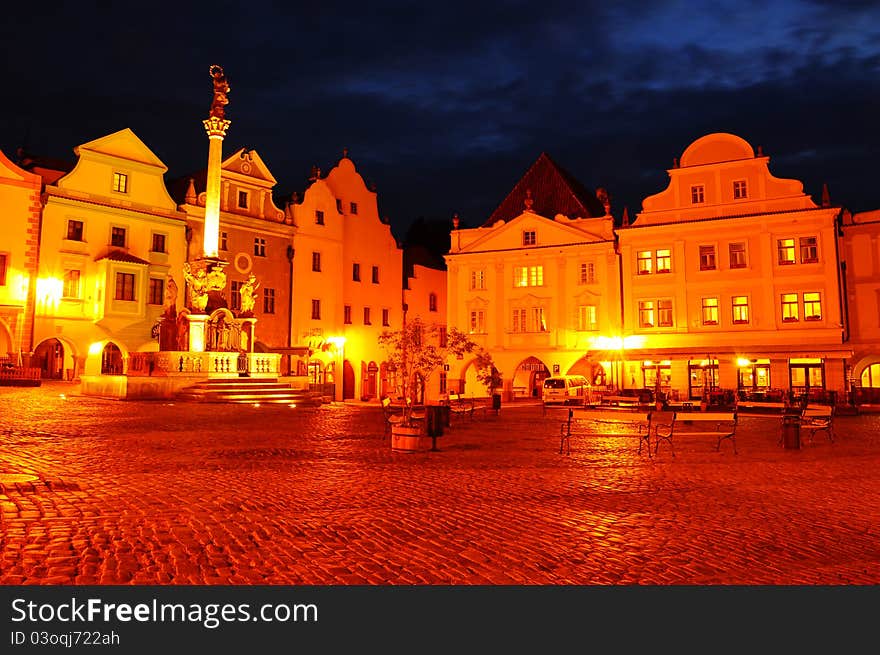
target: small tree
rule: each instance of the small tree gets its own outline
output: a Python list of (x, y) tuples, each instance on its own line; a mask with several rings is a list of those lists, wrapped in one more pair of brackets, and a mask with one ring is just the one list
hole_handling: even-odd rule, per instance
[(493, 396), (496, 390), (502, 386), (503, 382), (502, 373), (495, 367), (493, 359), (490, 353), (483, 348), (478, 348), (474, 362), (477, 380), (486, 387), (489, 396)]
[(378, 339), (378, 343), (388, 354), (388, 362), (394, 366), (397, 386), (404, 401), (403, 424), (411, 425), (413, 407), (418, 376), (426, 384), (435, 370), (445, 363), (449, 355), (460, 357), (475, 350), (477, 346), (467, 335), (456, 328), (451, 328), (447, 335), (446, 346), (441, 347), (439, 343), (439, 331), (437, 325), (425, 325), (421, 319), (417, 317), (405, 323), (403, 329), (383, 332)]

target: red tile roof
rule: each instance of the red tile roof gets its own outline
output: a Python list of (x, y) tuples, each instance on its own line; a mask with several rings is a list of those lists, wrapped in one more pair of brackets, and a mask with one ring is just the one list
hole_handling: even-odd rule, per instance
[(128, 253), (122, 250), (112, 250), (105, 254), (96, 257), (95, 261), (106, 259), (113, 261), (128, 263), (148, 265), (149, 262)]

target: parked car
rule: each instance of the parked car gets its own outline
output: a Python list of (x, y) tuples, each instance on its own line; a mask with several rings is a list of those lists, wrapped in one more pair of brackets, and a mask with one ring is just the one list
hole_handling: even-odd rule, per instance
[(583, 404), (588, 388), (588, 382), (586, 377), (581, 375), (563, 375), (559, 376), (552, 376), (545, 379), (543, 385), (543, 393), (542, 397), (545, 404)]

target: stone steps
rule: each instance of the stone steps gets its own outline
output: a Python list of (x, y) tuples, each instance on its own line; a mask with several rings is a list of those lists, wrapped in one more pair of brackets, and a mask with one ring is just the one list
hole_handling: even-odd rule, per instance
[(176, 397), (179, 401), (210, 403), (228, 403), (251, 404), (261, 403), (284, 404), (303, 406), (317, 406), (324, 402), (323, 396), (314, 392), (294, 389), (288, 385), (273, 379), (239, 378), (241, 379), (228, 379), (206, 380), (180, 390)]

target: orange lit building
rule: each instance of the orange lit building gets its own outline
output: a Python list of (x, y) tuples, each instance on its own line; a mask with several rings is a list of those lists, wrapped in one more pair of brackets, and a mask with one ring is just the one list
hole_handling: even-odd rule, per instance
[(0, 238), (0, 360), (27, 365), (30, 358), (21, 355), (32, 351), (33, 344), (34, 294), (36, 286), (41, 207), (40, 200), (41, 179), (39, 175), (26, 171), (10, 161), (4, 153), (0, 150), (0, 206), (4, 215), (2, 240)]
[[(442, 261), (438, 261), (422, 247), (411, 247), (404, 251), (404, 264), (405, 268), (403, 297), (407, 320), (420, 319), (423, 325), (432, 332), (436, 347), (443, 348), (447, 345), (447, 315), (446, 294), (447, 274)], [(423, 386), (417, 400), (434, 401), (449, 392), (449, 371), (445, 366), (436, 371), (426, 380), (422, 380)]]

